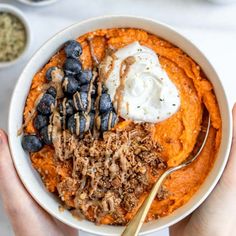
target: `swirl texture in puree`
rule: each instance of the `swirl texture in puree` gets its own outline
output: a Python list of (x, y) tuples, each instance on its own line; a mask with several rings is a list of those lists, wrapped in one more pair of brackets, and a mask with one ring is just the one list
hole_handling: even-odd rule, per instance
[[(84, 68), (92, 68), (92, 57), (87, 38), (92, 38), (91, 42), (96, 57), (100, 62), (105, 56), (107, 48), (119, 49), (133, 42), (137, 41), (142, 45), (150, 48), (157, 53), (162, 67), (166, 72), (179, 91), (181, 102), (180, 108), (173, 116), (152, 126), (152, 138), (163, 148), (162, 157), (168, 164), (168, 166), (173, 166), (182, 162), (191, 152), (196, 142), (199, 131), (201, 128), (204, 105), (210, 113), (211, 121), (211, 127), (208, 140), (204, 149), (199, 158), (192, 164), (188, 167), (173, 174), (166, 180), (164, 186), (169, 192), (168, 197), (162, 200), (155, 199), (149, 212), (147, 219), (148, 220), (167, 215), (187, 202), (200, 187), (211, 169), (214, 163), (221, 140), (221, 119), (219, 109), (212, 85), (207, 79), (198, 65), (187, 55), (180, 49), (155, 35), (150, 34), (142, 30), (136, 29), (121, 29), (120, 28), (99, 30), (86, 34), (78, 38), (83, 48), (83, 53), (81, 58)], [(70, 163), (57, 163), (57, 166), (53, 161), (53, 148), (47, 146), (38, 153), (31, 154), (31, 159), (34, 166), (41, 174), (44, 182), (49, 191), (55, 192), (57, 183), (70, 175), (71, 171)], [(52, 66), (62, 66), (65, 59), (64, 51), (61, 50), (55, 55), (51, 59), (35, 76), (28, 96), (24, 113), (25, 118), (31, 111), (45, 81), (45, 74), (48, 68)], [(107, 224), (113, 224), (113, 219), (108, 215), (102, 219), (100, 223)], [(117, 124), (117, 129), (125, 129), (131, 121), (124, 121)], [(32, 133), (35, 129), (30, 121), (25, 130), (27, 132)], [(135, 213), (137, 208), (127, 214), (125, 219), (129, 220)], [(67, 205), (73, 204), (70, 201), (70, 196), (64, 196)], [(140, 205), (148, 193), (143, 193), (139, 201)], [(156, 180), (150, 178), (150, 184)]]

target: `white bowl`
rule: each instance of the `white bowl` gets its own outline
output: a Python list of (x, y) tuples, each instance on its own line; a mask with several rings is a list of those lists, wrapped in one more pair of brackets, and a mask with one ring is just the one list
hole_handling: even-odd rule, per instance
[(78, 229), (99, 235), (119, 235), (125, 227), (102, 225), (98, 226), (86, 220), (79, 221), (72, 217), (69, 211), (60, 212), (58, 208), (59, 202), (55, 197), (46, 190), (37, 172), (32, 168), (30, 160), (27, 153), (22, 149), (21, 142), (21, 137), (17, 137), (17, 130), (21, 127), (22, 121), (22, 116), (26, 98), (28, 94), (33, 76), (58, 50), (68, 39), (73, 39), (88, 32), (103, 28), (125, 27), (140, 28), (157, 35), (171, 42), (181, 48), (199, 64), (213, 85), (220, 109), (223, 124), (223, 129), (221, 146), (214, 166), (204, 183), (196, 194), (191, 199), (188, 203), (178, 209), (170, 215), (143, 225), (140, 235), (145, 235), (172, 225), (176, 223), (194, 211), (207, 197), (213, 189), (221, 176), (227, 161), (231, 142), (231, 134), (232, 128), (231, 113), (224, 89), (213, 67), (200, 50), (187, 39), (170, 27), (154, 20), (139, 17), (123, 16), (106, 16), (87, 20), (73, 25), (65, 29), (54, 36), (41, 47), (31, 59), (23, 71), (16, 85), (11, 102), (9, 114), (9, 140), (15, 166), (18, 173), (22, 181), (26, 188), (36, 201), (47, 211), (56, 218), (69, 225)]
[(0, 68), (2, 68), (12, 66), (20, 61), (25, 55), (29, 48), (31, 41), (31, 33), (29, 24), (27, 19), (23, 13), (18, 8), (11, 6), (13, 5), (4, 4), (0, 4), (0, 12), (5, 12), (10, 13), (13, 15), (14, 15), (19, 18), (19, 19), (23, 24), (25, 28), (26, 32), (26, 43), (25, 47), (23, 51), (18, 57), (11, 61), (7, 62), (0, 62)]
[(16, 0), (22, 3), (26, 4), (30, 6), (44, 6), (52, 4), (57, 2), (59, 0), (47, 0), (36, 2), (35, 2), (28, 0)]

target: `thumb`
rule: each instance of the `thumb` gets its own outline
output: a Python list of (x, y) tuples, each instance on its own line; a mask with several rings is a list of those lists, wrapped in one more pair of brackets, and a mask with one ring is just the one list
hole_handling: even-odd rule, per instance
[[(7, 136), (4, 131), (0, 129), (0, 196), (3, 200), (3, 204), (5, 207), (8, 214), (14, 213), (15, 214), (23, 210), (26, 215), (26, 213), (30, 214), (33, 208), (40, 209), (36, 203), (33, 200), (26, 190), (18, 177), (14, 167), (9, 148), (8, 144), (8, 140)], [(27, 208), (25, 209), (26, 204), (32, 206), (27, 211)]]
[[(53, 220), (50, 216), (43, 211), (34, 201), (25, 189), (18, 177), (15, 170), (12, 160), (8, 144), (8, 140), (6, 135), (4, 131), (0, 130), (0, 196), (2, 199), (5, 210), (10, 219), (14, 230), (17, 235), (45, 235), (41, 230), (45, 228), (52, 229), (57, 225), (52, 224)], [(28, 225), (24, 222), (30, 222), (31, 225), (35, 225), (30, 231)], [(38, 219), (39, 219), (40, 217), (40, 223)]]
[(236, 105), (234, 105), (233, 112), (233, 139), (230, 153), (228, 162), (222, 177), (214, 190), (211, 194), (206, 200), (193, 214), (190, 221), (190, 224), (187, 225), (186, 230), (189, 232), (194, 228), (196, 232), (199, 232), (200, 227), (205, 234), (200, 235), (232, 235), (231, 230), (234, 228), (236, 216), (236, 206), (235, 202), (236, 190), (235, 185), (236, 187)]
[(236, 103), (233, 109), (233, 137), (231, 149), (228, 162), (222, 177), (214, 190), (211, 194), (199, 208), (193, 213), (191, 217), (179, 223), (170, 229), (171, 235), (193, 235), (193, 232), (198, 232), (199, 235), (233, 235), (228, 232), (231, 230), (231, 225), (235, 226), (236, 210), (235, 198), (236, 194), (236, 130)]
[(13, 200), (15, 201), (19, 196), (26, 195), (25, 189), (24, 188), (19, 180), (14, 167), (11, 157), (8, 145), (8, 140), (6, 135), (4, 131), (0, 130), (0, 195), (2, 199), (5, 206), (8, 207), (7, 203), (12, 201)]
[(221, 180), (222, 184), (226, 185), (228, 187), (233, 190), (234, 188), (236, 193), (236, 155), (236, 104), (234, 104), (233, 111), (233, 137), (232, 142), (231, 149), (228, 162), (225, 170)]

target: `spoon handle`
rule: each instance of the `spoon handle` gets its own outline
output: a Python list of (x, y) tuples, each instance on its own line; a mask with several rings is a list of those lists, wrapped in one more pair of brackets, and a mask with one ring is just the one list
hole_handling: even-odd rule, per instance
[(165, 179), (173, 170), (174, 169), (170, 168), (161, 175), (157, 182), (156, 182), (152, 188), (152, 189), (148, 196), (145, 200), (141, 206), (138, 211), (130, 222), (125, 229), (122, 234), (122, 236), (137, 236), (140, 229), (145, 220), (147, 214), (156, 195), (160, 188), (162, 184), (162, 183)]

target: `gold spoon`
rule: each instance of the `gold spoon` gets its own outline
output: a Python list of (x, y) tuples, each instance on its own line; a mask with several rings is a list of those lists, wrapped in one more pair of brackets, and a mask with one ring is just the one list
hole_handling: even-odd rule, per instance
[[(202, 150), (205, 145), (209, 133), (210, 127), (210, 117), (208, 113), (208, 120), (207, 129), (205, 130), (201, 129), (200, 133), (199, 133), (198, 137), (202, 139), (201, 146), (199, 147), (195, 147), (194, 150), (198, 149), (197, 150), (196, 154), (190, 154), (190, 156), (183, 162), (179, 165), (170, 168), (165, 171), (160, 177), (154, 185), (148, 196), (143, 203), (135, 215), (126, 227), (122, 234), (122, 236), (137, 236), (141, 228), (141, 227), (145, 220), (147, 214), (155, 197), (159, 190), (163, 182), (166, 178), (168, 176), (172, 173), (187, 166), (197, 159)], [(202, 135), (205, 131), (205, 135), (202, 136)]]

